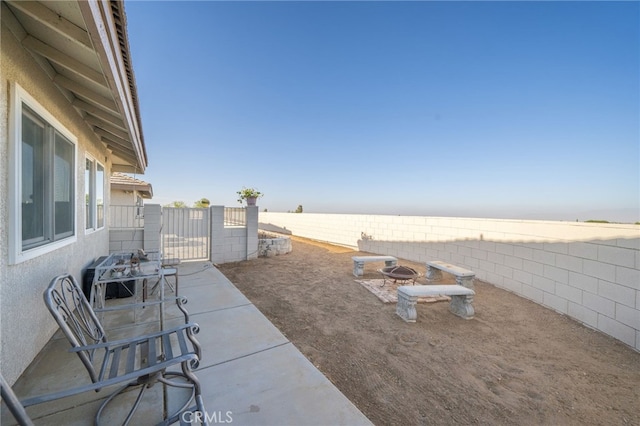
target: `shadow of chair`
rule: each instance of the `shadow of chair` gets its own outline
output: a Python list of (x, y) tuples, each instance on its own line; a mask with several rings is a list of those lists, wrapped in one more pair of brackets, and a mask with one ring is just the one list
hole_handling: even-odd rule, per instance
[[(70, 352), (76, 353), (89, 374), (92, 383), (48, 394), (25, 399), (19, 402), (24, 408), (93, 390), (97, 392), (104, 388), (114, 385), (122, 385), (102, 403), (95, 416), (95, 423), (100, 425), (100, 418), (105, 408), (120, 394), (134, 386), (140, 386), (138, 395), (122, 424), (127, 424), (139, 406), (146, 389), (159, 382), (173, 387), (190, 389), (191, 394), (185, 403), (171, 414), (164, 413), (162, 425), (181, 421), (181, 414), (189, 412), (202, 414), (188, 418), (206, 419), (200, 384), (192, 370), (197, 367), (201, 358), (201, 347), (194, 335), (200, 330), (197, 324), (188, 322), (188, 315), (182, 304), (185, 300), (177, 298), (178, 306), (185, 316), (186, 323), (170, 329), (124, 339), (109, 341), (102, 325), (73, 276), (66, 274), (53, 279), (44, 294), (45, 303), (71, 345)], [(179, 366), (182, 371), (166, 371)]]

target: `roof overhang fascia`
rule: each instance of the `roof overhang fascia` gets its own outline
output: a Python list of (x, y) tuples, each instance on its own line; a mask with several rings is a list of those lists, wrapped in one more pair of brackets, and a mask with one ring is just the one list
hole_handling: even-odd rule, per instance
[(134, 190), (139, 192), (143, 198), (152, 198), (153, 194), (151, 185), (147, 184), (146, 185), (140, 184), (133, 184), (115, 183), (111, 183), (111, 190), (134, 191)]
[(123, 0), (65, 0), (53, 2), (44, 2), (13, 0), (0, 0), (2, 27), (6, 26), (71, 104), (94, 134), (98, 142), (111, 152), (111, 171), (143, 174), (148, 164), (141, 122), (136, 83), (132, 67), (126, 24), (126, 17)]
[(128, 49), (128, 45), (122, 47), (114, 17), (112, 3), (123, 13), (124, 5), (122, 1), (105, 2), (92, 0), (88, 1), (80, 0), (78, 4), (86, 25), (90, 38), (103, 67), (103, 72), (109, 86), (114, 93), (114, 98), (130, 133), (130, 141), (138, 161), (140, 169), (136, 167), (132, 170), (119, 170), (139, 173), (143, 173), (147, 166), (147, 159), (144, 145), (136, 102), (131, 92), (130, 81), (133, 77), (132, 70), (125, 64), (122, 54), (122, 48)]

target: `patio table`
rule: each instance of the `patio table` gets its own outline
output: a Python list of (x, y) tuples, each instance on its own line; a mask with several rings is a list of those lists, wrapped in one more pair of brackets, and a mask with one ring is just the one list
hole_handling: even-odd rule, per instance
[[(94, 277), (90, 295), (89, 302), (97, 313), (103, 313), (108, 310), (106, 307), (106, 293), (107, 285), (113, 283), (121, 285), (135, 297), (136, 289), (130, 290), (122, 283), (133, 280), (143, 282), (143, 286), (146, 287), (146, 281), (153, 279), (162, 281), (163, 275), (163, 270), (159, 253), (149, 253), (141, 256), (136, 252), (120, 252), (111, 254), (102, 261), (95, 269)], [(143, 303), (132, 303), (131, 306), (134, 310), (134, 322), (135, 320), (135, 308), (139, 306), (145, 307), (144, 300)], [(164, 286), (160, 285), (160, 301), (164, 301)], [(160, 310), (161, 326), (163, 323), (163, 303), (161, 303)]]

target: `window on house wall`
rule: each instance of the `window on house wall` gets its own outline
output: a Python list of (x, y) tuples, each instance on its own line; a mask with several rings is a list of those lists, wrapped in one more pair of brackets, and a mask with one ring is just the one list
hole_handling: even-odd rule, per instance
[(95, 193), (93, 189), (95, 183), (94, 168), (95, 163), (91, 158), (86, 158), (85, 161), (85, 229), (90, 230), (94, 227), (96, 213), (95, 212)]
[(75, 241), (75, 187), (76, 139), (39, 104), (20, 87), (15, 84), (11, 115), (11, 152), (14, 160), (10, 162), (10, 204), (11, 220), (10, 235), (11, 259), (13, 263), (28, 259)]
[(99, 229), (104, 227), (104, 183), (105, 175), (103, 166), (92, 158), (88, 157), (85, 160), (85, 230), (92, 230)]
[(103, 228), (105, 224), (105, 206), (104, 195), (105, 175), (104, 168), (101, 164), (97, 164), (96, 171), (96, 192), (97, 214), (97, 228)]

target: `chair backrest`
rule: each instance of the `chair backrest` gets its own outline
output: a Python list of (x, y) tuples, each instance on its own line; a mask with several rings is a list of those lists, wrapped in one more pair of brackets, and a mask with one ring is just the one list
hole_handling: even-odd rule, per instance
[[(54, 278), (44, 292), (44, 302), (70, 343), (73, 348), (77, 348), (107, 341), (104, 329), (77, 282), (71, 274), (64, 274)], [(87, 369), (93, 382), (98, 381), (98, 375), (92, 361), (96, 350), (79, 350), (77, 354)]]

